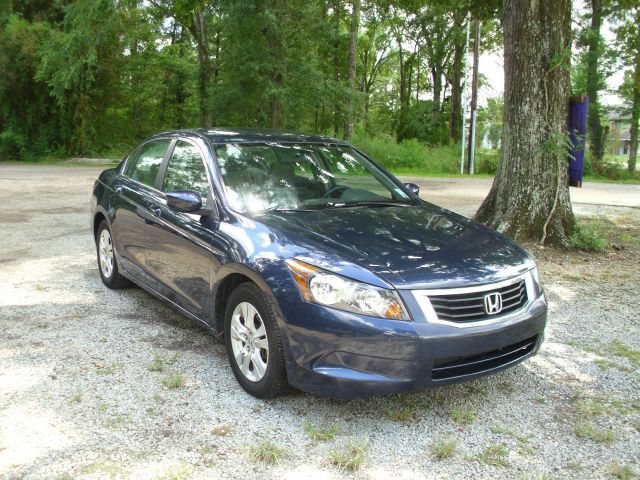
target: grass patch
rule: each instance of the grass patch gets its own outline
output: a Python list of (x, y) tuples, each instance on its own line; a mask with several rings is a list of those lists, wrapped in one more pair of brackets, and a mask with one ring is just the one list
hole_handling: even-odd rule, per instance
[(566, 464), (566, 466), (567, 468), (575, 472), (580, 472), (583, 470), (583, 466), (579, 463), (575, 462), (570, 462)]
[(104, 367), (100, 367), (96, 369), (96, 373), (99, 375), (103, 376), (112, 375), (123, 369), (124, 367), (122, 364), (118, 363), (114, 363), (112, 364)]
[(147, 370), (153, 372), (162, 372), (166, 366), (173, 365), (177, 362), (178, 357), (177, 353), (172, 356), (166, 356), (162, 355), (159, 351), (153, 349), (153, 362), (147, 366)]
[(631, 368), (619, 365), (616, 363), (609, 360), (603, 359), (596, 359), (593, 363), (598, 366), (600, 370), (606, 371), (614, 368), (627, 373), (633, 372), (633, 369)]
[(351, 439), (342, 449), (336, 450), (331, 450), (329, 453), (329, 458), (332, 464), (343, 470), (357, 471), (361, 467), (365, 460), (367, 448), (366, 442), (359, 440)]
[(127, 416), (122, 415), (118, 415), (112, 418), (111, 418), (106, 421), (106, 425), (110, 428), (114, 430), (120, 430), (124, 428), (128, 422), (129, 420)]
[(168, 468), (164, 473), (156, 478), (158, 480), (185, 480), (189, 478), (191, 474), (190, 467), (182, 465), (184, 466), (176, 466)]
[(320, 441), (321, 442), (333, 440), (336, 436), (339, 430), (336, 425), (325, 426), (315, 427), (312, 423), (307, 421), (304, 426), (304, 430), (312, 441), (316, 442)]
[(225, 436), (229, 435), (232, 431), (232, 426), (226, 423), (222, 424), (216, 425), (212, 430), (212, 434), (218, 436)]
[(80, 470), (81, 475), (104, 474), (111, 478), (122, 477), (126, 476), (126, 472), (125, 468), (121, 465), (112, 461), (96, 461), (96, 462), (83, 466)]
[(529, 442), (529, 436), (519, 434), (512, 430), (499, 427), (491, 427), (490, 429), (492, 433), (502, 435), (508, 436), (514, 439), (520, 443), (525, 444)]
[(628, 465), (622, 465), (616, 462), (614, 462), (609, 469), (609, 473), (616, 478), (623, 480), (631, 480), (636, 478), (636, 474), (632, 467)]
[(522, 480), (549, 480), (549, 477), (544, 473), (525, 473), (519, 478)]
[(412, 420), (416, 418), (418, 413), (418, 407), (411, 405), (402, 406), (395, 408), (391, 408), (387, 410), (386, 414), (389, 419), (393, 421), (400, 422), (404, 422)]
[(621, 341), (615, 340), (609, 346), (608, 350), (612, 355), (620, 357), (625, 358), (635, 365), (640, 367), (640, 351), (634, 349), (628, 346)]
[(286, 455), (286, 450), (274, 444), (267, 439), (260, 444), (249, 448), (249, 455), (252, 460), (270, 464), (278, 464)]
[(69, 398), (69, 402), (72, 403), (80, 403), (82, 402), (83, 394), (82, 392), (77, 392)]
[(598, 443), (608, 444), (613, 442), (615, 439), (615, 433), (611, 430), (605, 430), (596, 428), (592, 423), (580, 421), (575, 426), (575, 433), (577, 437), (582, 439), (586, 438)]
[(574, 404), (579, 414), (590, 418), (599, 415), (604, 414), (607, 410), (605, 404), (600, 400), (596, 398), (590, 397), (576, 396), (574, 399)]
[(501, 467), (505, 467), (509, 466), (508, 460), (508, 456), (509, 452), (505, 444), (500, 443), (488, 447), (475, 457), (475, 459), (482, 462), (492, 466)]
[(474, 422), (477, 417), (476, 411), (470, 409), (462, 408), (453, 408), (450, 414), (451, 419), (456, 423), (462, 426), (466, 426)]
[(577, 226), (571, 235), (568, 240), (568, 246), (569, 248), (592, 252), (598, 252), (598, 253), (607, 251), (610, 247), (607, 239), (594, 229), (590, 227), (582, 225), (583, 226)]
[(431, 448), (431, 452), (434, 459), (438, 460), (442, 460), (450, 458), (454, 455), (459, 443), (457, 439), (448, 436), (439, 439), (434, 442)]
[(181, 388), (185, 386), (185, 380), (183, 374), (178, 374), (164, 378), (161, 382), (165, 387), (172, 390)]

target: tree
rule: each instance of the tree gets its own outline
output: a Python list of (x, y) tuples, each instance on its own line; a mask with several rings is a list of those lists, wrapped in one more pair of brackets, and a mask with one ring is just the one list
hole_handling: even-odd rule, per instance
[(352, 133), (354, 125), (353, 98), (355, 93), (354, 89), (356, 81), (357, 44), (360, 16), (360, 10), (361, 4), (360, 0), (353, 0), (352, 5), (352, 14), (350, 27), (347, 72), (348, 93), (345, 111), (344, 139), (349, 139)]
[(601, 123), (600, 114), (600, 107), (598, 99), (598, 93), (600, 85), (600, 76), (598, 70), (599, 60), (602, 54), (602, 49), (601, 45), (603, 41), (600, 34), (603, 16), (603, 0), (591, 0), (591, 26), (587, 33), (588, 45), (586, 77), (586, 92), (590, 102), (587, 120), (589, 131), (589, 144), (595, 166), (599, 166), (602, 162), (606, 140)]
[(553, 244), (564, 244), (574, 225), (567, 181), (567, 113), (569, 89), (569, 62), (571, 35), (571, 0), (505, 0), (503, 22), (504, 36), (505, 81), (502, 146), (500, 162), (491, 190), (476, 214), (478, 220), (499, 231), (521, 241), (532, 240)]
[(628, 68), (621, 93), (631, 106), (630, 147), (628, 161), (628, 169), (630, 173), (635, 173), (638, 148), (638, 124), (640, 120), (640, 31), (638, 27), (640, 23), (640, 5), (634, 0), (618, 0), (615, 5), (614, 19), (616, 23), (615, 31), (616, 35), (616, 42), (619, 47), (621, 60), (624, 66)]

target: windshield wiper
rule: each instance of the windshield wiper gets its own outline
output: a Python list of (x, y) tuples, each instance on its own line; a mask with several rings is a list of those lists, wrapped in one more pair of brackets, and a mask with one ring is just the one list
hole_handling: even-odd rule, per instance
[(399, 201), (387, 200), (366, 200), (364, 201), (340, 202), (330, 203), (326, 204), (326, 208), (340, 208), (363, 207), (387, 207), (400, 206), (404, 207), (414, 205), (411, 203)]
[(279, 213), (302, 212), (308, 212), (313, 211), (313, 209), (297, 208), (272, 208), (274, 209), (270, 209), (262, 210), (261, 213), (270, 213), (274, 212)]

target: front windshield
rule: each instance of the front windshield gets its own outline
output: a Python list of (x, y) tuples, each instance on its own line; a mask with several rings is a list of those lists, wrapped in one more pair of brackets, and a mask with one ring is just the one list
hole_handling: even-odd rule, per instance
[(230, 144), (218, 145), (215, 150), (231, 207), (236, 211), (245, 212), (272, 210), (303, 210), (372, 204), (411, 203), (411, 198), (390, 179), (351, 147), (338, 145), (304, 144)]

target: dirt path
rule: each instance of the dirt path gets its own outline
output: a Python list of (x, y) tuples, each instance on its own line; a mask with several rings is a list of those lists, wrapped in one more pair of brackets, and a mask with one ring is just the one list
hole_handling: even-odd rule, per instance
[[(468, 216), (472, 216), (488, 193), (494, 179), (480, 178), (440, 178), (406, 177), (399, 177), (402, 181), (417, 183), (421, 188), (421, 196), (427, 200)], [(634, 185), (593, 182), (586, 182), (582, 188), (571, 188), (570, 193), (575, 215), (584, 216), (626, 212), (629, 208), (640, 210), (640, 185)]]

